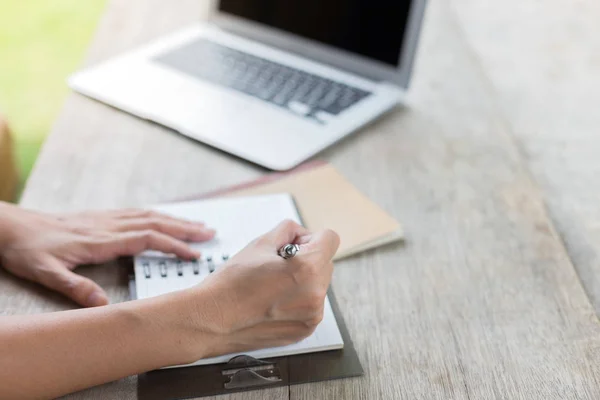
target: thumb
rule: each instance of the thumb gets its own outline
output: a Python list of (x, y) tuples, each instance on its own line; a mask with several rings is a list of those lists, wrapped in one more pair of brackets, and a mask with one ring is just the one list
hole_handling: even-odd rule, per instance
[(107, 295), (101, 287), (91, 280), (75, 273), (71, 271), (62, 265), (53, 265), (43, 274), (39, 274), (38, 278), (38, 282), (43, 285), (62, 294), (79, 304), (85, 307), (91, 307), (107, 305), (108, 301)]

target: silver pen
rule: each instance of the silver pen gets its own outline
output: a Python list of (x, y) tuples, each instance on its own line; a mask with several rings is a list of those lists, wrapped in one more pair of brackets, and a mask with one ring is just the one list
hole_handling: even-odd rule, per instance
[(301, 248), (296, 244), (287, 244), (282, 247), (278, 250), (278, 255), (285, 259), (289, 259), (294, 257), (298, 252)]

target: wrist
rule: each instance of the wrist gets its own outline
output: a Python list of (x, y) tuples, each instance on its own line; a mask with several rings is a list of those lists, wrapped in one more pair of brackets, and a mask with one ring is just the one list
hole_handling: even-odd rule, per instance
[(146, 332), (150, 331), (152, 336), (161, 350), (161, 366), (190, 364), (199, 360), (229, 352), (225, 334), (219, 329), (218, 314), (210, 306), (210, 295), (200, 287), (176, 292), (153, 298), (129, 303), (135, 306), (136, 313), (143, 325)]
[(178, 308), (182, 312), (181, 323), (182, 331), (186, 333), (189, 339), (188, 343), (189, 347), (189, 362), (194, 362), (199, 360), (233, 352), (229, 338), (230, 334), (225, 328), (223, 322), (223, 305), (216, 302), (208, 285), (198, 285), (186, 290), (175, 293), (173, 295)]

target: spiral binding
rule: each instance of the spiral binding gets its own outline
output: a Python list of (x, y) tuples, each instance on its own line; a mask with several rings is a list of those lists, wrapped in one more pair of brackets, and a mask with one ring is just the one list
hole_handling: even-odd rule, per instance
[(193, 275), (199, 275), (200, 273), (201, 265), (205, 264), (208, 268), (209, 273), (213, 273), (219, 265), (227, 261), (229, 258), (229, 254), (222, 254), (217, 262), (211, 254), (207, 256), (203, 259), (199, 259), (191, 261), (186, 261), (178, 259), (150, 259), (148, 258), (140, 260), (144, 276), (147, 280), (152, 278), (152, 266), (157, 265), (159, 273), (161, 278), (169, 278), (169, 270), (174, 270), (177, 277), (184, 277), (184, 266), (190, 264), (191, 264)]

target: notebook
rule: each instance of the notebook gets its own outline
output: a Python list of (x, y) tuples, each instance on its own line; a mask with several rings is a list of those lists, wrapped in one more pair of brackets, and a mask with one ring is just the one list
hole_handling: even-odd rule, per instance
[(197, 198), (234, 197), (285, 192), (290, 193), (294, 198), (306, 227), (313, 231), (329, 228), (335, 230), (339, 235), (341, 240), (335, 261), (365, 251), (404, 239), (404, 233), (400, 224), (395, 219), (362, 193), (330, 164), (318, 160), (303, 165), (289, 172), (269, 174), (258, 179), (196, 197)]
[[(255, 238), (271, 230), (285, 218), (301, 223), (301, 219), (296, 208), (294, 200), (289, 193), (233, 198), (198, 200), (150, 207), (157, 211), (188, 220), (205, 222), (209, 226), (217, 230), (217, 236), (209, 242), (191, 244), (203, 254), (199, 260), (192, 262), (182, 261), (170, 256), (151, 251), (145, 252), (135, 258), (134, 265), (136, 298), (143, 299), (191, 287), (200, 283), (208, 276), (216, 271), (231, 256), (237, 253)], [(311, 336), (295, 344), (279, 347), (258, 350), (242, 353), (259, 359), (339, 349), (343, 348), (344, 343), (328, 298), (326, 298), (323, 319)], [(239, 354), (230, 354), (201, 360), (185, 366), (214, 364), (226, 362)]]

